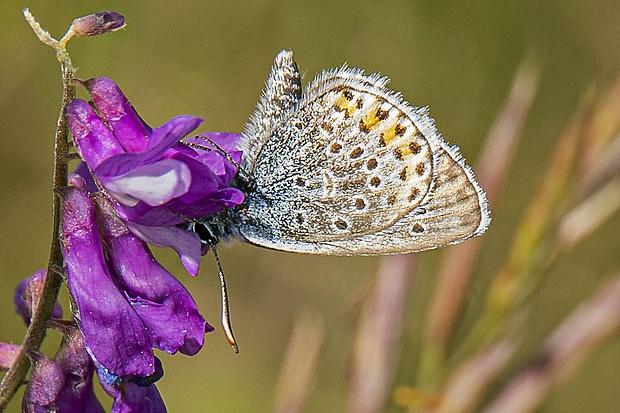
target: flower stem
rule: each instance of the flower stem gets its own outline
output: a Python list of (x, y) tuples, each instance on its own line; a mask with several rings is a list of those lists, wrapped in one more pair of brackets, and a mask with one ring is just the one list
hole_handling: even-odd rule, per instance
[[(60, 234), (60, 222), (61, 198), (54, 190), (53, 195), (53, 229), (50, 254), (44, 286), (40, 297), (33, 311), (31, 322), (24, 338), (21, 351), (0, 384), (0, 412), (4, 410), (15, 393), (24, 380), (30, 366), (26, 353), (33, 350), (38, 350), (45, 336), (46, 330), (46, 322), (50, 319), (62, 281), (63, 258), (61, 249)], [(49, 33), (41, 28), (28, 9), (24, 9), (24, 16), (36, 34), (43, 43), (55, 49), (57, 60), (61, 63), (61, 68), (63, 88), (62, 101), (55, 134), (53, 184), (53, 188), (59, 188), (67, 185), (68, 159), (69, 146), (68, 141), (68, 130), (64, 115), (67, 104), (75, 97), (75, 89), (71, 81), (75, 76), (75, 69), (72, 64), (66, 49), (66, 43), (73, 35), (72, 27), (60, 41), (51, 37)]]

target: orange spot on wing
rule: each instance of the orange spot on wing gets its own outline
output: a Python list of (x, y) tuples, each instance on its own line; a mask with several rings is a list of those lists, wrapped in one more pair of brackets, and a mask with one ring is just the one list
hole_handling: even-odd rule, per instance
[(350, 96), (351, 91), (345, 90), (339, 97), (337, 101), (335, 102), (334, 106), (337, 110), (342, 111), (346, 111), (348, 116), (352, 116), (357, 109), (357, 105)]

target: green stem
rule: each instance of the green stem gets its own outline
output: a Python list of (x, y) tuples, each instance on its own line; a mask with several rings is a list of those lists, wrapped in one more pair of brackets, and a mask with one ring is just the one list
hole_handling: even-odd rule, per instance
[[(25, 352), (39, 349), (46, 333), (46, 323), (51, 317), (62, 281), (63, 260), (60, 237), (61, 207), (61, 198), (54, 190), (53, 195), (53, 230), (50, 255), (43, 290), (35, 308), (19, 354), (10, 369), (3, 378), (0, 384), (0, 412), (4, 411), (9, 402), (23, 382), (30, 367), (30, 363)], [(63, 88), (62, 102), (55, 135), (54, 156), (53, 188), (59, 188), (67, 185), (68, 161), (68, 129), (64, 116), (65, 109), (70, 101), (75, 98), (75, 89), (72, 82), (75, 76), (75, 71), (66, 49), (66, 43), (72, 35), (70, 29), (60, 42), (52, 38), (47, 31), (43, 30), (26, 8), (24, 14), (26, 19), (41, 41), (56, 50), (57, 58), (61, 65)]]

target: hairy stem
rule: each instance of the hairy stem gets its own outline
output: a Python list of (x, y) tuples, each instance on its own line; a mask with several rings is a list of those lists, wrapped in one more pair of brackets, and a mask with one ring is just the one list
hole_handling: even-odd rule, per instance
[[(50, 319), (62, 281), (63, 258), (61, 249), (60, 232), (60, 222), (61, 198), (54, 190), (53, 195), (53, 228), (50, 254), (43, 291), (33, 311), (31, 322), (24, 338), (21, 351), (0, 384), (0, 412), (4, 410), (15, 393), (24, 380), (30, 366), (30, 362), (26, 356), (27, 351), (38, 350), (45, 336), (46, 330), (46, 322)], [(72, 35), (70, 29), (60, 42), (52, 38), (47, 31), (43, 30), (26, 8), (23, 15), (42, 42), (55, 49), (57, 58), (61, 65), (63, 90), (61, 107), (57, 123), (55, 135), (54, 155), (53, 188), (59, 188), (67, 185), (68, 159), (69, 146), (68, 141), (68, 129), (64, 116), (65, 109), (68, 104), (75, 96), (75, 89), (71, 81), (75, 76), (75, 70), (66, 51), (66, 43)]]

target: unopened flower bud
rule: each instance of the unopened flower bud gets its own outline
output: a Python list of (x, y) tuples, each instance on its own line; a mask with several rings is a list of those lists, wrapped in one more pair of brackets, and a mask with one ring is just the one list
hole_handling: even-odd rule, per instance
[[(16, 312), (21, 315), (26, 325), (29, 325), (34, 310), (40, 298), (42, 292), (46, 274), (45, 270), (37, 270), (32, 276), (25, 279), (16, 287), (14, 295), (14, 302), (16, 306)], [(53, 318), (62, 318), (62, 311), (60, 304), (56, 303), (52, 315)]]
[(21, 346), (19, 345), (1, 342), (0, 343), (0, 371), (8, 370), (12, 365), (14, 361), (19, 353)]
[(30, 351), (26, 353), (33, 363), (33, 367), (31, 375), (24, 393), (22, 404), (22, 411), (26, 413), (44, 411), (51, 411), (55, 402), (59, 395), (64, 384), (64, 375), (61, 366), (41, 353), (36, 351)]
[(118, 13), (109, 11), (105, 11), (78, 18), (73, 21), (72, 26), (75, 32), (79, 36), (92, 36), (115, 31), (124, 28), (125, 24), (124, 20), (124, 16)]

